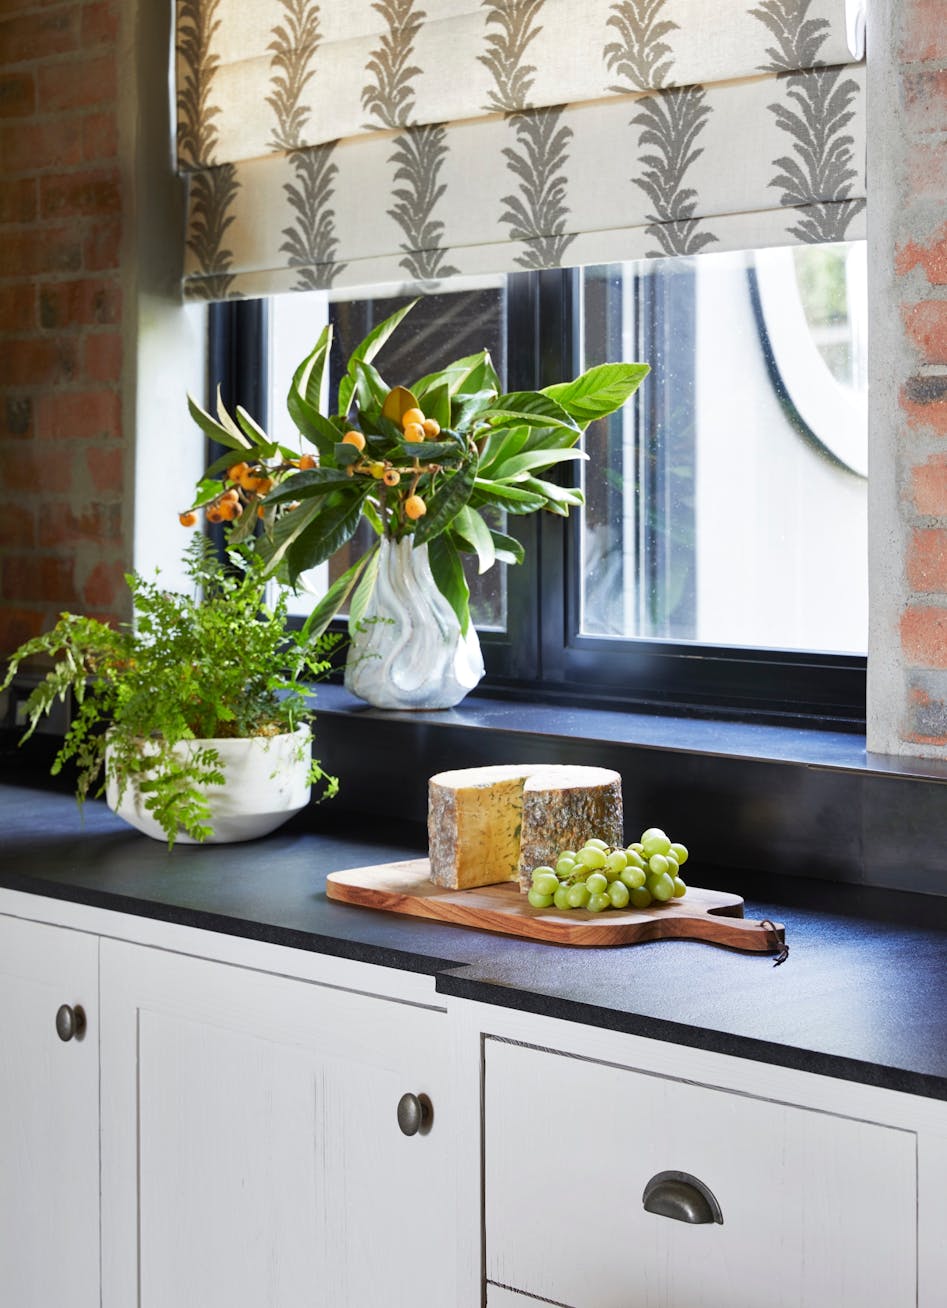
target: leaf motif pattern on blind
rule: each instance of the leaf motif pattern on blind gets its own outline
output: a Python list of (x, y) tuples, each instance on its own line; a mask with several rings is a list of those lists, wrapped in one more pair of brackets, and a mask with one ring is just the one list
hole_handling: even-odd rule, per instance
[(519, 191), (502, 196), (503, 209), (500, 220), (509, 227), (511, 239), (525, 243), (526, 249), (514, 257), (518, 267), (534, 270), (561, 265), (574, 236), (566, 231), (570, 211), (565, 202), (568, 182), (566, 170), (573, 131), (562, 123), (562, 111), (560, 107), (528, 108), (536, 67), (524, 62), (528, 46), (538, 37), (542, 27), (536, 22), (545, 0), (484, 0), (488, 24), (496, 25), (500, 31), (488, 31), (486, 39), (487, 53), (478, 57), (492, 72), (496, 84), (489, 97), (489, 106), (504, 110), (517, 142), (503, 151), (509, 171), (519, 180)]
[[(442, 243), (445, 224), (432, 215), (446, 188), (438, 179), (447, 153), (446, 132), (441, 124), (426, 124), (406, 127), (394, 140), (394, 149), (388, 161), (394, 166), (394, 206), (387, 211), (405, 234), (400, 248), (405, 252), (398, 264), (413, 278), (427, 282), (457, 274), (458, 269), (444, 262), (445, 254)], [(378, 48), (374, 50), (366, 70), (374, 78), (363, 88), (362, 103), (383, 127), (391, 128), (407, 122), (413, 112), (415, 96), (411, 80), (423, 70), (410, 63), (415, 38), (426, 15), (423, 10), (415, 8), (413, 0), (377, 0), (373, 5), (389, 26)]]
[(771, 59), (760, 70), (775, 73), (789, 85), (787, 101), (767, 105), (781, 129), (791, 137), (793, 154), (780, 156), (772, 162), (780, 170), (769, 184), (780, 191), (780, 204), (800, 208), (800, 219), (788, 231), (802, 243), (843, 241), (854, 218), (865, 209), (865, 198), (852, 198), (853, 186), (860, 174), (854, 165), (854, 137), (845, 130), (854, 117), (859, 85), (842, 67), (819, 67), (820, 52), (828, 37), (829, 23), (809, 17), (812, 0), (764, 0), (751, 14), (770, 29), (779, 44), (766, 50)]
[(185, 251), (185, 294), (209, 298), (414, 280), (432, 284), (447, 277), (768, 245), (850, 238), (864, 232), (864, 70), (848, 54), (842, 0), (628, 0), (252, 0), (178, 0), (177, 149), (189, 191)]
[(306, 0), (280, 0), (284, 10), (282, 21), (274, 27), (268, 49), (271, 53), (271, 94), (266, 98), (277, 119), (271, 140), (274, 151), (286, 151), (296, 178), (283, 184), (283, 191), (296, 217), (292, 226), (284, 228), (280, 252), (286, 255), (288, 266), (300, 269), (294, 289), (304, 290), (329, 288), (346, 267), (335, 259), (338, 246), (332, 202), (338, 170), (332, 159), (336, 144), (332, 142), (302, 149), (302, 134), (312, 111), (303, 97), (307, 85), (316, 74), (313, 62), (321, 40), (320, 5), (312, 5)]

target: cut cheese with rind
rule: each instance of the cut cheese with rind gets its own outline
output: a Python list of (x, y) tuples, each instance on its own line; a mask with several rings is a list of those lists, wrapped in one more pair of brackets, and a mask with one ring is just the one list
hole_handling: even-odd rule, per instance
[(611, 846), (623, 843), (621, 778), (617, 772), (599, 767), (557, 764), (527, 764), (461, 769), (436, 774), (429, 781), (428, 827), (431, 879), (440, 886), (459, 890), (514, 880), (527, 891), (534, 867), (554, 862), (560, 851), (579, 846), (595, 835)]

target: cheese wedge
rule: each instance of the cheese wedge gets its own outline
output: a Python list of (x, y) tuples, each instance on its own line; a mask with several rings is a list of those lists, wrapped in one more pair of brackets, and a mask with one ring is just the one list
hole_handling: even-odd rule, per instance
[(538, 764), (534, 765), (503, 765), (447, 771), (433, 776), (429, 782), (428, 827), (431, 879), (440, 886), (461, 889), (516, 880), (524, 894), (529, 888), (533, 868), (553, 862), (563, 849), (576, 848), (595, 835), (613, 846), (623, 842), (621, 781), (619, 773), (598, 767)]

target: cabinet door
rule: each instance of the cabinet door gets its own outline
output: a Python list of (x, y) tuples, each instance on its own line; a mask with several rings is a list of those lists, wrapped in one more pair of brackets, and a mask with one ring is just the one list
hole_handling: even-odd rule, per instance
[[(486, 1275), (490, 1281), (576, 1308), (737, 1308), (798, 1308), (799, 1304), (837, 1308), (901, 1308), (916, 1301), (916, 1137), (907, 1131), (488, 1039), (485, 1058)], [(681, 1215), (679, 1177), (664, 1178), (660, 1188), (666, 1212), (646, 1211), (642, 1201), (648, 1183), (665, 1172), (682, 1174), (691, 1199), (697, 1182), (708, 1188), (719, 1205), (722, 1222), (675, 1220), (668, 1212)]]
[[(0, 915), (0, 1302), (13, 1308), (50, 1308), (54, 1305), (89, 1308), (99, 1304), (98, 1001), (97, 938), (80, 933)], [(84, 1034), (64, 1041), (57, 1035), (56, 1012), (62, 1005), (81, 1006), (88, 1022)]]
[[(454, 1183), (449, 1144), (453, 1127), (446, 1088), (446, 1017), (433, 1010), (161, 951), (106, 941), (102, 945), (103, 1201), (103, 1306), (109, 1308), (285, 1308), (368, 1308), (441, 1308), (454, 1301)], [(399, 1128), (396, 1107), (405, 1092), (429, 1095), (434, 1111), (431, 1129), (408, 1137)]]

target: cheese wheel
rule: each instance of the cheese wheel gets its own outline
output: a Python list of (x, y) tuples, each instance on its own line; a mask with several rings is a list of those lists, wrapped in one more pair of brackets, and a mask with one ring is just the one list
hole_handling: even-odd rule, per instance
[(578, 847), (594, 835), (615, 846), (623, 843), (621, 779), (617, 772), (597, 767), (539, 764), (534, 765), (504, 765), (448, 771), (433, 776), (429, 782), (428, 827), (431, 879), (442, 887), (462, 889), (514, 880), (527, 892), (534, 867), (554, 862), (560, 850)]

